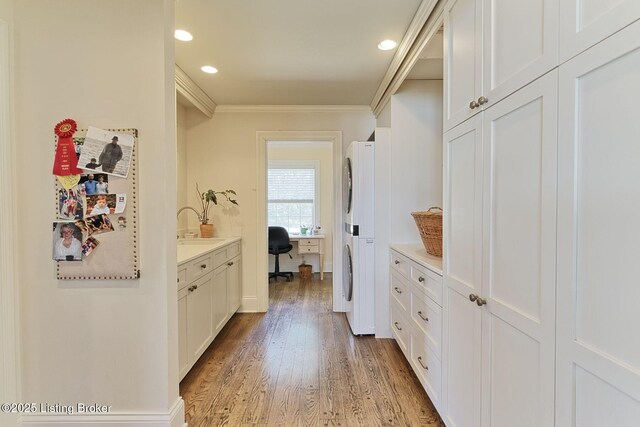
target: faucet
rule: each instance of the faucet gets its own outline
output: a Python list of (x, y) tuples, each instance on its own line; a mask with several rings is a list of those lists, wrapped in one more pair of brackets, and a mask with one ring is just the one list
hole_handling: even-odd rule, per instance
[(177, 212), (177, 218), (181, 212), (187, 209), (189, 209), (195, 212), (197, 216), (199, 221), (202, 222), (203, 219), (201, 214), (193, 208), (189, 206), (187, 206), (180, 208)]

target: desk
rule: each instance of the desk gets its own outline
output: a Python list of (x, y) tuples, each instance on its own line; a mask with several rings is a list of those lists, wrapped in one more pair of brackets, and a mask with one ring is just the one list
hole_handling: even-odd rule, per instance
[(290, 236), (290, 242), (298, 242), (298, 255), (311, 254), (318, 254), (319, 256), (320, 279), (323, 280), (324, 246), (324, 241), (325, 235), (320, 234), (316, 235), (308, 235)]

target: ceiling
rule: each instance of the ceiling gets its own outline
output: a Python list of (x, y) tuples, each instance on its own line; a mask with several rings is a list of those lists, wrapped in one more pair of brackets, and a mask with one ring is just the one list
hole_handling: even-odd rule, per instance
[[(190, 31), (195, 39), (189, 42), (175, 41), (176, 63), (217, 105), (370, 105), (396, 51), (380, 51), (376, 46), (383, 39), (392, 39), (400, 44), (422, 0), (177, 0), (176, 5), (176, 28)], [(208, 75), (199, 70), (202, 65), (211, 65), (219, 69), (218, 74)]]

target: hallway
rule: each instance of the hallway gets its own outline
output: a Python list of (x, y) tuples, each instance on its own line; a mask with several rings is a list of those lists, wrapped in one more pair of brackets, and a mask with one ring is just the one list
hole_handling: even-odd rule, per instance
[(344, 314), (331, 312), (331, 274), (325, 274), (325, 280), (300, 281), (297, 275), (292, 282), (281, 281), (270, 284), (270, 308), (267, 313), (235, 314), (180, 385), (180, 393), (184, 400), (188, 426), (252, 425), (313, 426), (443, 426), (439, 417), (394, 340), (377, 340), (372, 337), (353, 337)]

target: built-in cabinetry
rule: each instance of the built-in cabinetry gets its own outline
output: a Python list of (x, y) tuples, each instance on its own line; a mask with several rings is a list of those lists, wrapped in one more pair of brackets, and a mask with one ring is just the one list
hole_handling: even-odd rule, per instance
[(195, 242), (187, 259), (178, 264), (178, 320), (179, 356), (179, 374), (182, 379), (210, 344), (229, 319), (240, 308), (242, 293), (240, 275), (241, 268), (240, 245), (239, 239), (229, 239), (217, 245), (207, 245)]
[[(640, 2), (628, 1), (609, 2), (568, 0), (557, 2), (542, 0), (510, 1), (450, 0), (445, 9), (445, 87), (442, 390), (439, 410), (447, 426), (546, 426), (637, 425), (640, 414), (640, 340), (630, 338), (627, 328), (640, 324), (640, 315), (632, 303), (640, 298), (637, 287), (640, 229), (636, 216), (640, 208), (640, 149), (636, 142), (640, 129), (633, 113), (640, 93), (640, 21)], [(558, 37), (558, 15), (563, 27)]]
[(447, 51), (444, 62), (444, 80), (445, 88), (444, 113), (445, 131), (451, 128), (507, 96), (522, 86), (558, 65), (558, 0), (450, 0), (444, 8), (444, 37)]
[(442, 280), (441, 259), (429, 256), (420, 244), (399, 244), (391, 246), (390, 255), (391, 330), (397, 342), (436, 408), (440, 408), (442, 384), (441, 360), (442, 356)]

